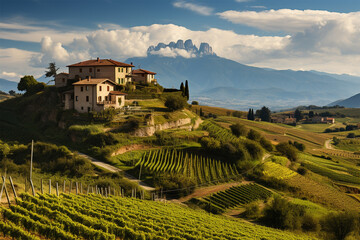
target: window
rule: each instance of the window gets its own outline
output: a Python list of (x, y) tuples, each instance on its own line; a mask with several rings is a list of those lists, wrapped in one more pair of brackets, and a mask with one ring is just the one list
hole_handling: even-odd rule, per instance
[(97, 72), (100, 72), (100, 69), (97, 69)]
[(118, 72), (121, 72), (120, 68), (118, 68)]
[(120, 78), (118, 78), (118, 84), (120, 84)]
[(76, 101), (78, 101), (78, 96), (75, 97)]
[(83, 92), (83, 87), (82, 88), (81, 86), (80, 91)]
[(86, 96), (86, 102), (89, 102), (89, 96)]
[(92, 72), (92, 68), (89, 68), (89, 72)]
[(62, 82), (65, 83), (65, 78), (62, 78)]
[(89, 89), (89, 86), (86, 86), (86, 91), (90, 90)]
[(101, 102), (101, 96), (99, 96), (98, 99), (99, 102)]
[(99, 91), (102, 91), (102, 86), (99, 86)]
[(90, 112), (91, 110), (90, 106), (89, 108), (88, 106), (87, 111)]
[(82, 73), (82, 68), (81, 69), (80, 67), (79, 72)]
[(105, 101), (108, 101), (108, 96), (105, 96)]
[(123, 72), (123, 70), (125, 69), (121, 68), (121, 72)]
[(107, 87), (107, 91), (110, 91), (110, 87), (108, 85)]
[(81, 110), (83, 110), (83, 107), (81, 107)]

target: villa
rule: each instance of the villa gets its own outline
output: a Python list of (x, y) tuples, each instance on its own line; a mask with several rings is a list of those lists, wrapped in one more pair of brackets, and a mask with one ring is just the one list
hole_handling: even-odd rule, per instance
[[(59, 88), (63, 88), (67, 87), (67, 91), (62, 93), (62, 98), (64, 105), (64, 109), (74, 109), (79, 112), (84, 113), (94, 111), (99, 112), (108, 108), (113, 108), (117, 109), (123, 107), (125, 103), (125, 93), (121, 93), (118, 89), (130, 83), (144, 84), (157, 83), (157, 81), (154, 77), (156, 73), (142, 69), (133, 70), (134, 65), (120, 62), (110, 59), (101, 59), (97, 58), (96, 60), (89, 60), (69, 65), (68, 64), (69, 73), (60, 73), (55, 76), (55, 86)], [(72, 88), (68, 89), (70, 85)]]

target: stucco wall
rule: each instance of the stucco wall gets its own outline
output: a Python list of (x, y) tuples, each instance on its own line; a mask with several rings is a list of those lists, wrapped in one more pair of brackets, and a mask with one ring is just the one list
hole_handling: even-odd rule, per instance
[(55, 86), (58, 87), (63, 87), (67, 85), (68, 75), (66, 74), (57, 74), (55, 77)]

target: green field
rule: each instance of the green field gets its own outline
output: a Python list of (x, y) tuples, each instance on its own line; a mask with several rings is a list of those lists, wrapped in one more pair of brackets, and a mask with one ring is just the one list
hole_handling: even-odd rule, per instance
[(226, 217), (213, 215), (200, 210), (195, 210), (176, 204), (149, 201), (130, 198), (112, 197), (105, 198), (98, 195), (62, 195), (58, 198), (53, 195), (42, 195), (34, 197), (24, 194), (17, 204), (8, 209), (1, 208), (1, 217), (4, 221), (0, 221), (0, 229), (6, 236), (18, 239), (117, 239), (131, 240), (138, 239), (191, 239), (195, 240), (200, 239), (252, 239), (286, 239), (290, 240), (301, 239), (315, 239), (304, 234), (300, 235), (288, 232), (250, 224), (237, 219), (230, 219)]

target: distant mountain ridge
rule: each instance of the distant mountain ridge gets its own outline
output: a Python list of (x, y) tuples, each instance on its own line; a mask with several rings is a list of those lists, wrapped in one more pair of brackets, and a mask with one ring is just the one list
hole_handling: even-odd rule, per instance
[(207, 43), (204, 42), (200, 44), (200, 47), (198, 48), (194, 45), (191, 39), (189, 39), (184, 42), (183, 40), (178, 40), (176, 43), (172, 41), (168, 44), (160, 43), (159, 42), (157, 46), (150, 46), (147, 51), (148, 54), (151, 55), (155, 52), (168, 47), (168, 48), (173, 49), (183, 49), (187, 51), (188, 52), (195, 54), (195, 56), (199, 56), (216, 55), (213, 51), (211, 46)]
[(159, 43), (156, 47), (150, 46), (146, 57), (139, 57), (127, 59), (126, 62), (132, 62), (144, 69), (148, 69), (157, 73), (156, 77), (161, 85), (168, 87), (174, 87), (179, 88), (180, 83), (186, 80), (189, 80), (191, 99), (209, 105), (215, 105), (221, 107), (230, 107), (245, 110), (250, 106), (257, 107), (268, 106), (275, 110), (303, 105), (325, 105), (337, 99), (342, 99), (350, 95), (357, 93), (360, 88), (360, 78), (350, 76), (349, 79), (338, 79), (336, 75), (312, 71), (302, 71), (266, 69), (249, 66), (224, 58), (217, 56), (212, 50), (211, 46), (205, 43), (199, 48), (199, 52), (195, 57), (185, 58), (180, 56), (172, 57), (167, 57), (151, 53), (167, 47), (174, 49), (184, 49), (191, 52), (196, 50), (189, 39), (184, 42), (180, 40), (169, 44)]
[(18, 83), (13, 81), (5, 80), (7, 79), (1, 79), (0, 77), (0, 90), (7, 93), (11, 90), (18, 91), (17, 88)]
[(360, 108), (360, 93), (357, 94), (346, 99), (338, 100), (327, 105), (330, 106), (337, 106), (335, 105), (343, 106), (347, 108)]

